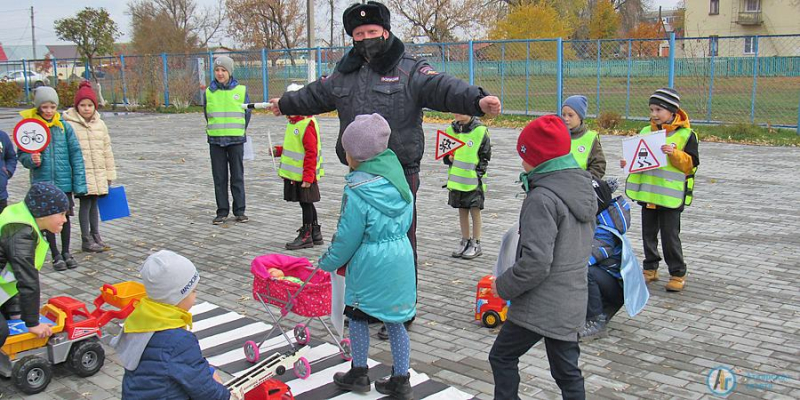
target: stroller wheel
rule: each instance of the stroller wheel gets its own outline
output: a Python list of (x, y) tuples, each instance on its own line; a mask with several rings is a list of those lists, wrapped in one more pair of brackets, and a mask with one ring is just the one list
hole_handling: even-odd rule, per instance
[(310, 375), (311, 371), (311, 367), (309, 361), (304, 357), (300, 357), (294, 364), (294, 372), (297, 377), (301, 379), (307, 379)]
[(339, 343), (342, 350), (342, 351), (341, 355), (343, 359), (347, 361), (351, 361), (352, 359), (352, 351), (351, 342), (349, 338), (345, 338), (347, 339), (344, 339)]
[(260, 357), (260, 353), (258, 344), (253, 341), (246, 341), (243, 347), (244, 353), (247, 361), (251, 363), (257, 363)]
[(307, 345), (310, 341), (310, 332), (307, 326), (303, 323), (296, 325), (293, 331), (295, 338), (297, 343), (301, 345)]

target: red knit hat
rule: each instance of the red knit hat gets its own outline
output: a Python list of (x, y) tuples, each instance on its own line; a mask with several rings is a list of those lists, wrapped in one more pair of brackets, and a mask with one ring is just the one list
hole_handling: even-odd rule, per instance
[(570, 153), (571, 147), (571, 139), (570, 134), (565, 124), (561, 118), (555, 115), (546, 115), (538, 118), (532, 121), (527, 125), (523, 129), (518, 139), (517, 150), (521, 158), (528, 164), (535, 167), (547, 161)]
[(85, 80), (80, 83), (78, 90), (76, 92), (74, 100), (74, 106), (77, 110), (78, 105), (83, 99), (87, 99), (91, 100), (97, 109), (97, 99), (96, 95), (91, 86), (91, 82)]

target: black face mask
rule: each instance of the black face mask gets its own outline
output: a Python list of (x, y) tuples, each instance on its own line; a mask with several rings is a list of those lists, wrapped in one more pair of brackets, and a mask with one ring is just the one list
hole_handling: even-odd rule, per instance
[(379, 56), (383, 51), (386, 40), (382, 35), (376, 38), (364, 39), (361, 41), (354, 41), (354, 48), (356, 53), (368, 60), (371, 60)]

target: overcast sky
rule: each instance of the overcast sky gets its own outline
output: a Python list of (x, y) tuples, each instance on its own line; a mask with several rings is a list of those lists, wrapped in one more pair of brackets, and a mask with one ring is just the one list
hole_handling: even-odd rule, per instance
[[(2, 0), (3, 5), (0, 9), (0, 15), (2, 19), (0, 26), (0, 43), (7, 45), (26, 45), (31, 43), (31, 33), (30, 6), (34, 7), (35, 36), (38, 44), (64, 44), (57, 39), (53, 29), (54, 21), (61, 18), (72, 16), (84, 7), (104, 7), (110, 12), (112, 19), (116, 21), (124, 35), (119, 41), (128, 41), (130, 37), (130, 31), (129, 18), (125, 13), (128, 1), (124, 0)], [(652, 0), (653, 6), (673, 7), (679, 0)], [(214, 6), (218, 0), (196, 0), (200, 6)], [(224, 44), (230, 45), (229, 40), (223, 40)], [(337, 14), (342, 11), (337, 10)]]

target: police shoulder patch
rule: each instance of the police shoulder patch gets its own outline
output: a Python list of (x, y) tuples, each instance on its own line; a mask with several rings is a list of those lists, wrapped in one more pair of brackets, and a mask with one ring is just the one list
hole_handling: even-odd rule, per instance
[(419, 72), (423, 74), (430, 75), (436, 75), (439, 73), (433, 69), (430, 65), (425, 65), (419, 69)]

